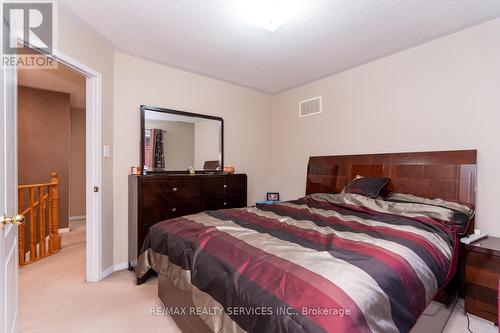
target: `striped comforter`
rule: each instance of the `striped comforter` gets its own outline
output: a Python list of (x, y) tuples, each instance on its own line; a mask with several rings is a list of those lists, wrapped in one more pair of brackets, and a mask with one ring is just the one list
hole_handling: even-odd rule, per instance
[(453, 212), (447, 209), (423, 204), (390, 202), (379, 199), (371, 199), (354, 194), (313, 194), (294, 201), (248, 208), (211, 211), (161, 222), (151, 227), (136, 268), (138, 277), (142, 277), (151, 268), (167, 277), (178, 287), (192, 290), (194, 305), (211, 309), (200, 313), (205, 322), (216, 332), (408, 332), (431, 300), (452, 275), (452, 263), (457, 244), (453, 230), (449, 225)]

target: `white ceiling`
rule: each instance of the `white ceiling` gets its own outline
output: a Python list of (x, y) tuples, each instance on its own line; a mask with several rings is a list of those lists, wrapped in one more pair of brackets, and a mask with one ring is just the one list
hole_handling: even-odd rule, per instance
[(419, 44), (496, 17), (500, 17), (500, 0), (301, 0), (299, 14), (274, 32), (248, 25), (243, 18), (241, 2), (245, 0), (60, 0), (61, 3), (101, 33), (121, 51), (160, 63), (271, 93), (276, 93)]

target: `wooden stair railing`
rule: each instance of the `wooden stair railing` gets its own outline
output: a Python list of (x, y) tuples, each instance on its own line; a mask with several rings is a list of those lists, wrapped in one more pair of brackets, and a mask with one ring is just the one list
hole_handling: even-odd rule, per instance
[[(25, 221), (19, 225), (19, 266), (21, 267), (60, 251), (59, 218), (59, 191), (58, 186), (59, 182), (58, 173), (52, 172), (50, 183), (23, 185), (18, 185), (18, 211), (25, 216)], [(26, 252), (26, 228), (29, 228), (29, 256)]]

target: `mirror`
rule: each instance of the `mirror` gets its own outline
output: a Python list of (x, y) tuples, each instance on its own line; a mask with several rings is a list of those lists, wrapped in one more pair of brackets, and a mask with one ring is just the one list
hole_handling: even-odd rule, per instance
[(190, 167), (198, 172), (221, 172), (223, 167), (223, 119), (218, 117), (146, 106), (141, 106), (141, 165), (147, 173), (156, 172), (180, 172), (185, 173)]

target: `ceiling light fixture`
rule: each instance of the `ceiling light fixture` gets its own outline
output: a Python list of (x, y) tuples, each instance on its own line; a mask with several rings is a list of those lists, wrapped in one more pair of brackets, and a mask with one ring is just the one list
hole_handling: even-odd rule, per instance
[(243, 2), (244, 10), (247, 22), (258, 27), (274, 32), (298, 13), (298, 1), (294, 0), (245, 0)]

